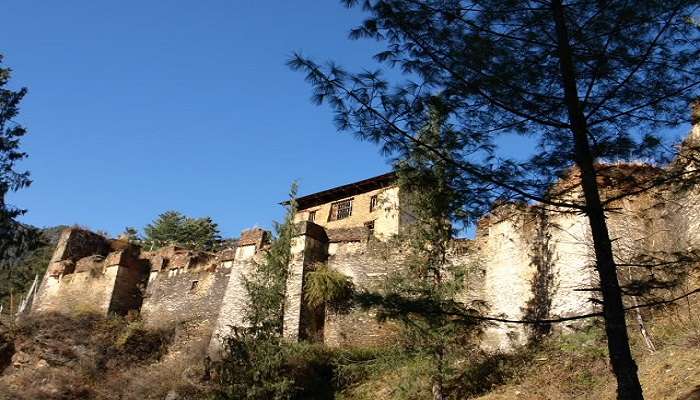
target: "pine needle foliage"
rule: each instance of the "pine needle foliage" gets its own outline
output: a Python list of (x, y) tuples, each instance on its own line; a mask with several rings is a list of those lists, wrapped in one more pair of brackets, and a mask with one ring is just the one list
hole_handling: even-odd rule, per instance
[[(445, 307), (458, 307), (466, 313), (476, 313), (480, 311), (467, 305), (458, 305), (455, 300), (465, 288), (465, 272), (469, 266), (453, 262), (449, 255), (454, 234), (453, 222), (461, 212), (461, 194), (454, 189), (454, 181), (459, 175), (450, 164), (435, 159), (420, 149), (416, 149), (396, 164), (401, 192), (416, 222), (398, 239), (408, 252), (405, 261), (397, 271), (389, 275), (379, 293), (358, 296), (360, 304), (377, 309), (379, 319), (393, 319), (402, 322), (405, 329), (406, 344), (412, 351), (426, 355), (428, 361), (424, 369), (432, 386), (433, 399), (438, 400), (447, 398), (445, 383), (457, 373), (450, 368), (449, 356), (466, 349), (478, 333), (480, 323), (473, 319), (453, 319)], [(420, 140), (435, 146), (452, 147), (454, 135), (446, 118), (444, 103), (436, 96), (431, 103), (429, 122), (419, 133)]]
[(153, 250), (170, 245), (177, 245), (196, 250), (215, 251), (220, 247), (221, 241), (220, 233), (217, 225), (210, 217), (194, 218), (188, 217), (177, 211), (168, 211), (159, 215), (152, 223), (147, 225), (144, 229), (145, 236), (143, 240), (143, 247), (148, 250)]
[(20, 252), (30, 247), (36, 242), (37, 236), (36, 230), (23, 226), (16, 219), (27, 211), (11, 205), (6, 202), (7, 194), (29, 186), (31, 182), (28, 171), (17, 171), (17, 163), (27, 157), (26, 153), (20, 150), (20, 141), (27, 132), (25, 128), (14, 120), (19, 112), (19, 104), (27, 93), (27, 89), (12, 90), (5, 87), (10, 80), (12, 69), (2, 67), (3, 57), (0, 53), (0, 261), (16, 256)]
[[(700, 35), (697, 0), (645, 1), (490, 0), (340, 0), (348, 7), (359, 7), (369, 15), (349, 36), (353, 39), (367, 38), (386, 44), (374, 58), (406, 79), (375, 69), (352, 73), (333, 63), (321, 65), (297, 53), (289, 62), (291, 68), (302, 71), (313, 88), (313, 102), (331, 105), (338, 128), (380, 145), (385, 152), (399, 158), (419, 147), (459, 170), (461, 192), (474, 194), (464, 206), (474, 217), (487, 212), (502, 201), (538, 204), (560, 212), (584, 214), (588, 219), (596, 261), (610, 359), (618, 384), (618, 398), (639, 400), (643, 397), (626, 330), (624, 304), (606, 214), (614, 211), (614, 201), (652, 189), (659, 181), (637, 176), (635, 185), (617, 195), (603, 197), (598, 179), (606, 161), (627, 161), (642, 158), (662, 165), (674, 156), (672, 135), (668, 129), (688, 121), (688, 106), (700, 93)], [(447, 149), (422, 142), (417, 133), (426, 126), (432, 97), (442, 96), (458, 147)], [(576, 186), (582, 194), (577, 198), (550, 195), (551, 186), (574, 167), (580, 172)], [(520, 152), (503, 150), (503, 143), (520, 143)], [(688, 173), (666, 179), (686, 180)]]
[(304, 294), (306, 303), (313, 309), (325, 306), (336, 312), (343, 312), (349, 310), (354, 293), (354, 286), (351, 280), (345, 275), (328, 267), (326, 263), (318, 263), (315, 268), (306, 275), (304, 286)]

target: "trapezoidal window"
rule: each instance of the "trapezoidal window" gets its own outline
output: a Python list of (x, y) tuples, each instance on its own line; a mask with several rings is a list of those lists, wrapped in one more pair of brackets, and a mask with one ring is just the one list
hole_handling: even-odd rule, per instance
[(333, 221), (343, 219), (348, 217), (352, 215), (352, 205), (353, 199), (349, 199), (337, 202), (331, 204), (331, 209), (329, 217), (329, 221)]

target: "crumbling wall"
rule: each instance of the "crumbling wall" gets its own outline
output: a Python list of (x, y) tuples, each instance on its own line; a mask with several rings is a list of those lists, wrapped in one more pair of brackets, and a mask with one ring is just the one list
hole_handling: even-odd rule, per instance
[(99, 235), (82, 229), (68, 228), (63, 231), (32, 306), (32, 312), (58, 312), (62, 313), (93, 312), (105, 315), (111, 312), (125, 313), (140, 306), (140, 293), (136, 288), (136, 282), (144, 282), (146, 271), (144, 264), (137, 258), (138, 250), (117, 241), (111, 241)]
[(110, 245), (108, 240), (102, 236), (84, 229), (76, 228), (67, 228), (62, 231), (55, 250), (51, 259), (51, 263), (67, 260), (76, 261), (85, 257), (93, 255), (100, 255), (105, 256), (110, 250)]
[[(483, 299), (488, 305), (490, 315), (496, 315), (507, 319), (520, 320), (525, 316), (524, 306), (532, 297), (531, 281), (537, 269), (531, 263), (530, 255), (532, 234), (536, 223), (534, 214), (525, 206), (511, 205), (504, 205), (497, 214), (490, 216), (488, 224), (482, 224), (481, 229), (477, 234), (479, 256), (484, 271), (483, 284)], [(505, 349), (517, 344), (523, 344), (528, 337), (523, 325), (499, 323), (486, 328), (484, 339), (484, 347), (494, 349)]]
[(104, 315), (108, 314), (114, 288), (119, 268), (117, 265), (103, 270), (86, 271), (56, 276), (49, 276), (42, 285), (38, 299), (34, 304), (33, 312), (54, 312), (66, 314), (83, 313), (96, 313)]
[(246, 279), (263, 257), (262, 249), (268, 240), (268, 233), (261, 229), (257, 228), (242, 233), (232, 259), (228, 258), (224, 261), (224, 267), (230, 269), (226, 282), (223, 296), (209, 344), (208, 353), (214, 358), (218, 357), (223, 346), (223, 340), (230, 335), (233, 327), (244, 327), (248, 325), (244, 317), (248, 299), (245, 284)]
[[(338, 242), (331, 242), (328, 246), (328, 267), (342, 273), (351, 279), (357, 289), (370, 289), (375, 288), (383, 282), (388, 273), (400, 266), (403, 260), (403, 255), (400, 248), (388, 246), (384, 243), (374, 240), (364, 240), (360, 241)], [(334, 347), (355, 347), (378, 346), (384, 345), (394, 335), (398, 332), (397, 326), (390, 322), (381, 323), (377, 322), (375, 312), (352, 309), (348, 312), (338, 313), (331, 310), (326, 310), (323, 334), (325, 344)]]
[(209, 337), (213, 331), (231, 270), (229, 261), (230, 251), (223, 252), (218, 255), (202, 252), (198, 252), (170, 247), (149, 256), (152, 261), (150, 275), (141, 312), (144, 321), (148, 326), (161, 327), (177, 323), (197, 324), (201, 335)]

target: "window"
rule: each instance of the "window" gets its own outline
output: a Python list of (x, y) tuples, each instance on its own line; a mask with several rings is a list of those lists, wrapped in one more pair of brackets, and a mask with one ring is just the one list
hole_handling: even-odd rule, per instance
[(374, 195), (370, 197), (370, 200), (369, 211), (372, 212), (376, 210), (378, 203), (378, 196), (376, 195)]
[(308, 217), (308, 221), (313, 222), (315, 221), (316, 217), (316, 212), (315, 210), (313, 211), (309, 211)]
[(353, 199), (349, 199), (341, 201), (331, 204), (331, 209), (329, 217), (329, 221), (340, 220), (348, 217), (352, 215), (352, 203)]
[(367, 229), (370, 236), (372, 236), (374, 233), (374, 221), (369, 221), (365, 223), (364, 224), (365, 228)]
[(198, 285), (198, 281), (196, 279), (194, 282), (193, 280), (191, 284), (190, 291), (191, 293), (195, 291)]

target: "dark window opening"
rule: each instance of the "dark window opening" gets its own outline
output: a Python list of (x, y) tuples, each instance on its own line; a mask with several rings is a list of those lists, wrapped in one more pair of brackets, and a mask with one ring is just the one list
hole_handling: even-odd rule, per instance
[(314, 210), (315, 211), (310, 211), (308, 215), (308, 221), (313, 222), (315, 221), (316, 217), (316, 211)]
[(370, 197), (370, 200), (369, 211), (372, 212), (376, 210), (378, 203), (378, 196), (376, 195), (374, 195)]
[(330, 221), (338, 220), (346, 218), (352, 215), (352, 199), (347, 199), (349, 200), (345, 200), (331, 204), (331, 211), (329, 217)]
[(191, 282), (190, 292), (194, 292), (195, 291), (197, 287), (199, 282), (196, 280)]
[(370, 236), (372, 236), (374, 233), (374, 221), (369, 221), (364, 224), (365, 228), (367, 229)]

